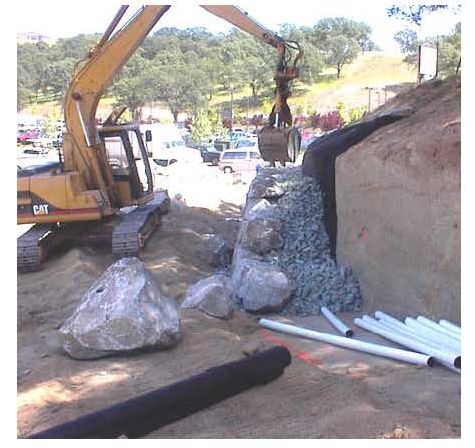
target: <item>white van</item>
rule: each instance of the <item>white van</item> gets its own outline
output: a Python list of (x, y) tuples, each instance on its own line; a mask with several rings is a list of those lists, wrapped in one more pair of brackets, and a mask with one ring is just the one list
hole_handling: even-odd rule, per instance
[(236, 149), (229, 149), (222, 152), (219, 163), (219, 169), (226, 173), (252, 171), (256, 171), (257, 167), (261, 167), (265, 166), (265, 162), (261, 157), (257, 147), (253, 146), (249, 146)]
[(182, 134), (176, 126), (156, 123), (154, 124), (146, 124), (139, 126), (147, 146), (150, 158), (158, 165), (165, 167), (175, 162), (186, 163), (202, 163), (201, 152), (197, 149), (187, 147), (183, 139)]

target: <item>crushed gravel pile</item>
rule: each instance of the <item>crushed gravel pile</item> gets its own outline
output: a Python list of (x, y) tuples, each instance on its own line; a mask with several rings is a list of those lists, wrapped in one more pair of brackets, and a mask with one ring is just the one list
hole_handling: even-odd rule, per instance
[(301, 167), (291, 167), (279, 170), (278, 180), (285, 194), (274, 201), (273, 217), (281, 221), (284, 244), (281, 249), (271, 251), (265, 256), (265, 260), (277, 265), (286, 272), (296, 285), (296, 289), (289, 301), (283, 309), (281, 314), (294, 315), (306, 315), (319, 314), (320, 306), (324, 305), (335, 312), (358, 310), (361, 306), (361, 295), (358, 281), (349, 267), (338, 266), (330, 256), (329, 243), (323, 220), (323, 203), (320, 188), (312, 178), (302, 176)]

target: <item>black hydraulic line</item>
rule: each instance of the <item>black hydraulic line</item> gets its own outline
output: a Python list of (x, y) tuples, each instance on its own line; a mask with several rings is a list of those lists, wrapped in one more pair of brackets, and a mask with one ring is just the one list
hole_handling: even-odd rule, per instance
[(243, 359), (211, 368), (203, 372), (184, 380), (86, 415), (74, 420), (32, 435), (28, 438), (61, 439), (116, 438), (122, 435), (132, 438), (137, 438), (166, 425), (257, 385), (265, 384), (279, 377), (291, 362), (291, 355), (286, 348), (276, 346)]

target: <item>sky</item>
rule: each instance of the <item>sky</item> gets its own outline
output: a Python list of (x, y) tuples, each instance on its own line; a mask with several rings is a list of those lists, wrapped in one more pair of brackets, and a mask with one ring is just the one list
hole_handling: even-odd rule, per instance
[[(235, 4), (248, 13), (252, 17), (271, 30), (277, 30), (279, 24), (288, 23), (298, 25), (313, 26), (320, 18), (342, 16), (353, 20), (366, 22), (373, 30), (373, 39), (382, 50), (390, 52), (398, 52), (398, 47), (393, 38), (394, 34), (405, 27), (407, 22), (393, 18), (388, 18), (384, 8), (394, 4), (404, 4), (404, 2), (384, 0), (341, 0), (323, 1), (294, 0), (290, 2), (285, 0), (258, 1), (254, 0), (236, 0)], [(67, 2), (39, 1), (33, 2), (19, 0), (17, 7), (17, 33), (33, 31), (55, 38), (72, 36), (83, 33), (103, 32), (116, 12), (121, 2), (107, 1), (71, 1)], [(231, 27), (227, 22), (207, 12), (198, 6), (197, 2), (184, 0), (175, 2), (154, 28), (153, 32), (162, 27), (173, 27), (182, 28), (203, 26), (213, 33), (228, 31)], [(452, 12), (430, 13), (430, 19), (425, 19), (421, 28), (414, 27), (421, 37), (448, 34), (461, 17), (455, 17)], [(131, 3), (124, 21), (140, 7), (140, 3)], [(447, 3), (458, 4), (461, 0)], [(222, 4), (227, 2), (213, 2)]]

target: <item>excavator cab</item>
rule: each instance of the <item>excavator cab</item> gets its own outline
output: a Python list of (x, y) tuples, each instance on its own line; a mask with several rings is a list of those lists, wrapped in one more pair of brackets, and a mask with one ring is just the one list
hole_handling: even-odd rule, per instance
[(105, 145), (108, 162), (112, 169), (114, 182), (117, 188), (120, 203), (121, 207), (135, 205), (139, 205), (150, 201), (153, 197), (153, 180), (146, 147), (139, 128), (138, 124), (132, 124), (128, 125), (118, 125), (104, 126), (98, 129), (100, 139)]

